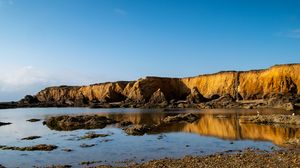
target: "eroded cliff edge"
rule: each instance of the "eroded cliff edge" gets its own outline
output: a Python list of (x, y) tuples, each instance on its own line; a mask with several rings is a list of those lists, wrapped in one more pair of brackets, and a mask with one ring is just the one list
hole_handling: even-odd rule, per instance
[(213, 74), (201, 75), (194, 77), (180, 78), (147, 77), (132, 81), (125, 81), (101, 83), (87, 86), (62, 86), (46, 88), (33, 96), (27, 96), (18, 102), (14, 103), (17, 107), (36, 106), (79, 106), (102, 107), (187, 107), (210, 108), (230, 108), (245, 107), (249, 108), (262, 107), (281, 107), (289, 109), (293, 109), (299, 103), (300, 97), (300, 64), (286, 64), (284, 65), (276, 65), (264, 70), (238, 71), (230, 71), (220, 72)]

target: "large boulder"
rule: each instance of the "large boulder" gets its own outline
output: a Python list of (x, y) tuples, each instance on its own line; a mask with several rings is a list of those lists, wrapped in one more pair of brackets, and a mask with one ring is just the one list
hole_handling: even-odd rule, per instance
[(127, 127), (123, 129), (128, 135), (133, 135), (138, 136), (143, 135), (152, 129), (151, 128), (151, 127), (147, 125), (133, 125), (128, 127)]
[(159, 89), (153, 93), (149, 101), (149, 102), (153, 104), (157, 104), (161, 103), (166, 102), (166, 99), (164, 93)]
[(202, 94), (201, 95), (196, 87), (195, 87), (191, 89), (191, 93), (187, 96), (187, 101), (190, 103), (197, 103), (204, 102), (205, 100), (205, 99)]
[(62, 116), (56, 116), (50, 117), (45, 120), (43, 124), (47, 125), (50, 129), (59, 130), (67, 130), (86, 129), (99, 129), (103, 128), (107, 125), (116, 123), (117, 121), (114, 120), (106, 117), (105, 116), (93, 115), (88, 115), (72, 116), (64, 115)]

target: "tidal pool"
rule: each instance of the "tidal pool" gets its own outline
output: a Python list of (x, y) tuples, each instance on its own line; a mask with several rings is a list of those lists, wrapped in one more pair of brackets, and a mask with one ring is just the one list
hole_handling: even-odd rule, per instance
[[(0, 145), (15, 146), (21, 147), (26, 146), (31, 146), (39, 144), (52, 144), (59, 147), (52, 151), (22, 151), (0, 150), (0, 164), (7, 167), (24, 167), (58, 165), (56, 164), (71, 165), (74, 167), (85, 167), (80, 162), (95, 161), (99, 164), (121, 165), (126, 163), (135, 162), (142, 162), (154, 159), (158, 159), (166, 157), (177, 158), (187, 155), (204, 155), (213, 154), (218, 152), (242, 150), (249, 147), (258, 148), (264, 150), (271, 150), (275, 148), (279, 148), (285, 141), (300, 135), (300, 128), (283, 127), (267, 125), (260, 125), (245, 123), (240, 123), (238, 119), (240, 115), (256, 115), (257, 110), (203, 110), (189, 109), (181, 110), (143, 109), (100, 109), (78, 108), (24, 108), (20, 109), (6, 109), (0, 110), (0, 122), (9, 122), (13, 124), (0, 127)], [(161, 122), (164, 117), (183, 112), (191, 112), (199, 116), (201, 119), (193, 123), (179, 124), (169, 127), (162, 128), (152, 133), (141, 136), (130, 136), (114, 125), (110, 125), (102, 129), (65, 131), (52, 130), (42, 124), (43, 120), (48, 116), (65, 115), (93, 114), (102, 115), (120, 121), (130, 121), (134, 124), (156, 124)], [(92, 131), (96, 133), (109, 134), (109, 136), (90, 139), (81, 139), (79, 138)], [(266, 114), (277, 113), (290, 115), (293, 112), (289, 112), (277, 109), (260, 109), (260, 114)], [(41, 138), (30, 140), (20, 140), (30, 136), (41, 136)], [(31, 122), (25, 121), (33, 118), (42, 119), (41, 121), (35, 122)], [(82, 148), (81, 144), (94, 145), (93, 147)], [(70, 148), (72, 151), (65, 150)]]

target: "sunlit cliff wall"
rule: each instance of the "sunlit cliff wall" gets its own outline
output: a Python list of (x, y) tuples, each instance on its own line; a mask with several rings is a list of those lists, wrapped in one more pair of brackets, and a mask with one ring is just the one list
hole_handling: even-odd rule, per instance
[(231, 71), (186, 78), (172, 78), (150, 77), (143, 78), (136, 81), (128, 82), (111, 82), (79, 87), (69, 87), (65, 86), (61, 87), (53, 87), (47, 88), (39, 92), (36, 96), (39, 101), (62, 101), (60, 102), (71, 100), (102, 101), (114, 102), (128, 99), (129, 100), (139, 102), (147, 102), (155, 91), (160, 90), (168, 101), (173, 99), (178, 100), (186, 99), (186, 98), (194, 87), (205, 97), (210, 98), (216, 95), (221, 96), (226, 95), (230, 95), (234, 98), (240, 98), (245, 100), (254, 99), (260, 99), (267, 95), (275, 93), (289, 94), (296, 95), (300, 95), (300, 64), (290, 64), (288, 65), (277, 65), (265, 70), (242, 71), (242, 72)]

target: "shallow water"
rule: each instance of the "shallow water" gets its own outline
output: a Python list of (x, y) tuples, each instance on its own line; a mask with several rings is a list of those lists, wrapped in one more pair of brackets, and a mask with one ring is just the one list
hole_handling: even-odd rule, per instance
[[(41, 151), (14, 151), (0, 150), (0, 164), (9, 167), (22, 167), (43, 166), (61, 164), (68, 164), (77, 167), (82, 167), (81, 162), (86, 161), (99, 161), (99, 164), (105, 164), (120, 165), (125, 164), (121, 161), (134, 162), (139, 162), (167, 157), (176, 158), (188, 155), (204, 155), (233, 150), (241, 150), (249, 147), (253, 147), (265, 150), (270, 150), (281, 146), (286, 141), (300, 134), (300, 129), (295, 128), (239, 123), (238, 118), (241, 115), (256, 115), (256, 110), (185, 110), (181, 111), (175, 110), (170, 111), (153, 109), (99, 109), (77, 108), (26, 108), (22, 109), (10, 109), (0, 110), (0, 122), (10, 122), (13, 124), (0, 127), (0, 145), (15, 146), (28, 146), (40, 144), (50, 144), (57, 145), (58, 149), (49, 152)], [(180, 112), (192, 112), (200, 116), (200, 120), (196, 122), (187, 124), (178, 124), (174, 126), (160, 129), (150, 134), (142, 136), (129, 136), (114, 125), (110, 125), (103, 129), (64, 131), (60, 131), (52, 130), (42, 124), (42, 121), (32, 123), (25, 120), (33, 118), (45, 119), (50, 116), (68, 114), (96, 114), (103, 115), (118, 120), (124, 120), (133, 122), (135, 124), (147, 124), (160, 123), (163, 118), (169, 115), (174, 115)], [(91, 139), (79, 140), (79, 137), (90, 131), (94, 131), (100, 133), (110, 134), (110, 136)], [(262, 114), (280, 113), (283, 114), (291, 114), (291, 112), (275, 109), (264, 109), (258, 111)], [(35, 135), (41, 136), (42, 138), (29, 141), (21, 140), (22, 138)], [(95, 146), (88, 148), (81, 148), (80, 144), (95, 144)], [(66, 148), (74, 150), (69, 153), (62, 150)]]

